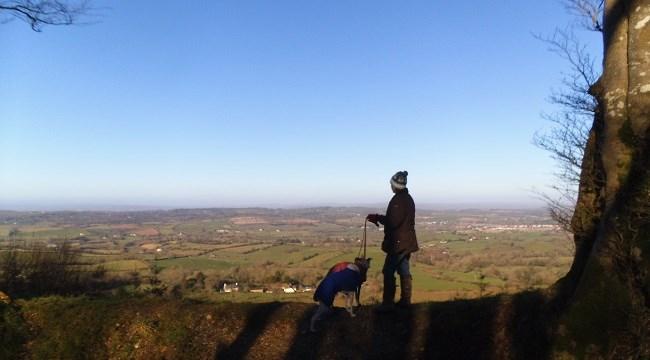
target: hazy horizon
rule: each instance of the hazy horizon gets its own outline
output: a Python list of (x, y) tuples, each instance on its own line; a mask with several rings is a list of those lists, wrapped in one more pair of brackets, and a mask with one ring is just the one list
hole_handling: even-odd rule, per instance
[[(240, 209), (253, 208), (282, 209), (293, 209), (327, 207), (385, 209), (387, 202), (340, 203), (333, 202), (327, 203), (287, 203), (283, 204), (273, 203), (245, 203), (241, 204), (227, 203), (187, 203), (165, 204), (112, 203), (84, 202), (66, 202), (50, 203), (46, 202), (32, 203), (27, 202), (21, 203), (12, 203), (0, 202), (0, 211), (131, 211), (167, 210), (184, 209), (221, 208), (236, 208)], [(540, 200), (526, 202), (425, 202), (416, 204), (417, 210), (452, 210), (475, 209), (485, 210), (496, 209), (543, 209), (546, 205)]]

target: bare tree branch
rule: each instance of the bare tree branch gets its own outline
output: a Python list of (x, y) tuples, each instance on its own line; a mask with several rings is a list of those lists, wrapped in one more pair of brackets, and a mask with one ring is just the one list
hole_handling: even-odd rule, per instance
[(582, 28), (593, 31), (603, 32), (603, 16), (604, 0), (565, 0), (565, 9), (579, 18)]
[[(590, 130), (598, 103), (596, 98), (588, 91), (597, 80), (599, 75), (595, 69), (593, 57), (570, 29), (561, 30), (557, 29), (551, 37), (534, 36), (549, 46), (549, 50), (565, 60), (569, 66), (569, 71), (564, 73), (560, 90), (554, 90), (549, 97), (549, 102), (558, 107), (558, 111), (550, 114), (542, 114), (542, 117), (551, 123), (551, 129), (536, 133), (532, 142), (538, 147), (548, 152), (557, 163), (557, 170), (554, 174), (557, 182), (552, 188), (553, 194), (538, 192), (539, 197), (546, 203), (551, 217), (567, 231), (571, 231), (571, 220), (577, 198), (577, 190), (581, 173), (582, 161)], [(582, 10), (581, 14), (587, 14), (584, 9), (593, 9), (586, 6), (597, 2), (582, 0), (567, 0), (567, 4)]]
[(570, 233), (573, 232), (571, 221), (575, 205), (572, 201), (576, 195), (574, 191), (566, 189), (556, 189), (560, 196), (552, 196), (547, 193), (541, 192), (536, 192), (538, 197), (547, 204), (549, 214), (554, 221), (561, 226), (562, 229)]
[(569, 63), (570, 67), (570, 71), (569, 75), (565, 74), (564, 84), (574, 91), (580, 94), (587, 94), (583, 96), (593, 99), (588, 93), (589, 88), (598, 78), (599, 74), (594, 71), (594, 59), (585, 47), (575, 35), (571, 28), (566, 29), (556, 29), (552, 36), (546, 37), (538, 35), (533, 36), (548, 45), (550, 51), (556, 54)]
[(88, 0), (82, 0), (73, 2), (69, 2), (54, 0), (14, 0), (10, 1), (0, 1), (0, 14), (7, 17), (0, 22), (5, 23), (11, 18), (16, 18), (29, 24), (34, 31), (41, 32), (44, 25), (69, 25), (77, 23), (80, 17), (89, 13), (91, 9), (88, 4)]

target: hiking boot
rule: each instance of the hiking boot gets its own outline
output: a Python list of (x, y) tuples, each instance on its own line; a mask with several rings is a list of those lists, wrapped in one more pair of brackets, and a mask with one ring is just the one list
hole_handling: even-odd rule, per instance
[(383, 300), (381, 305), (374, 310), (379, 313), (384, 313), (389, 312), (394, 310), (394, 300), (396, 289), (396, 281), (394, 277), (390, 276), (384, 276)]
[(411, 303), (412, 285), (412, 276), (407, 276), (400, 277), (400, 286), (401, 294), (400, 299), (397, 303), (397, 306), (402, 307), (410, 307)]

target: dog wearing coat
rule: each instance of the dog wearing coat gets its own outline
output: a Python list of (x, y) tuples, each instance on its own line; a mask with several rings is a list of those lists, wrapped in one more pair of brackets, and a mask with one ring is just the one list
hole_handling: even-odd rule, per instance
[(310, 332), (317, 332), (316, 325), (325, 315), (330, 314), (334, 299), (337, 293), (342, 293), (345, 298), (345, 308), (352, 317), (357, 316), (354, 312), (354, 304), (356, 299), (356, 306), (360, 305), (359, 300), (360, 296), (361, 286), (366, 280), (367, 272), (369, 268), (371, 259), (359, 258), (355, 258), (354, 263), (346, 262), (340, 262), (333, 266), (328, 272), (315, 291), (313, 299), (319, 303), (319, 307), (311, 318), (310, 325)]

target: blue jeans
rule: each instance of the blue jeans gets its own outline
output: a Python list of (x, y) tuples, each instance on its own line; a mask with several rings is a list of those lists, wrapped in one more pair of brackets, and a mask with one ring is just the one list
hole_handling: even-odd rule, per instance
[(409, 266), (410, 252), (405, 254), (387, 254), (384, 265), (382, 271), (385, 277), (393, 277), (396, 271), (401, 277), (406, 277), (411, 275)]

